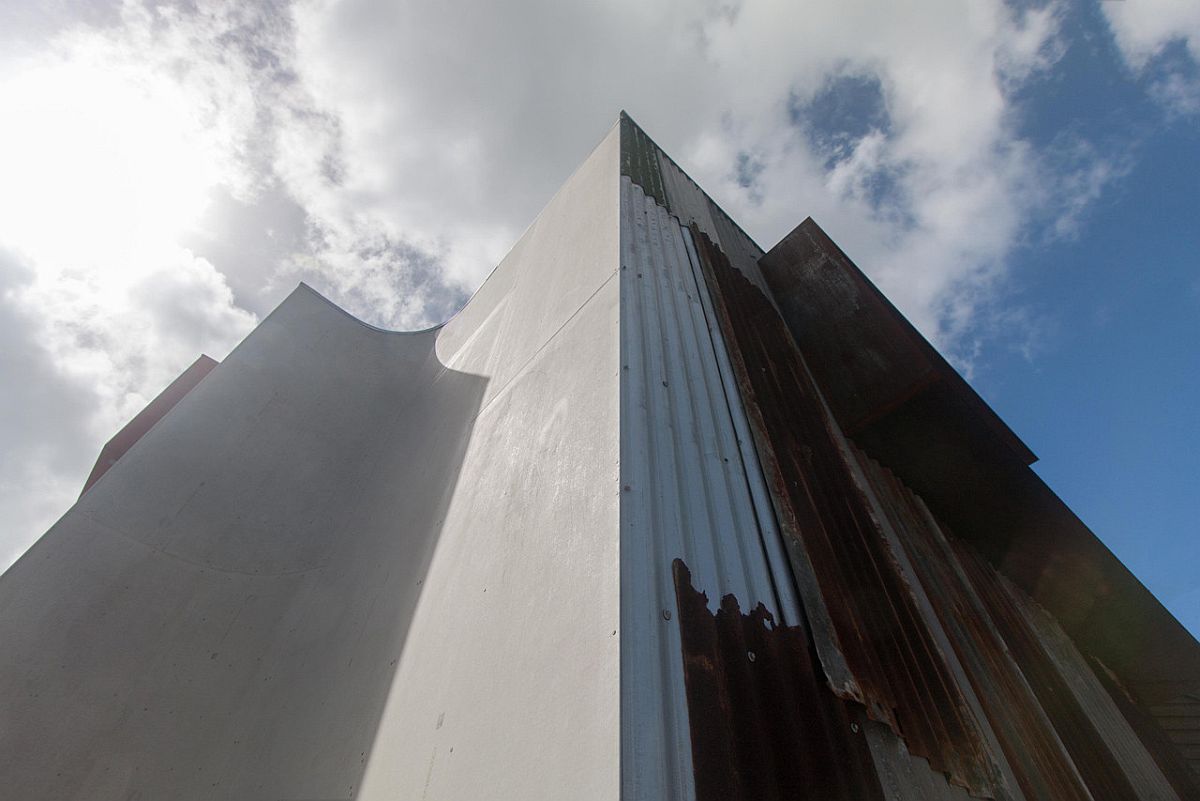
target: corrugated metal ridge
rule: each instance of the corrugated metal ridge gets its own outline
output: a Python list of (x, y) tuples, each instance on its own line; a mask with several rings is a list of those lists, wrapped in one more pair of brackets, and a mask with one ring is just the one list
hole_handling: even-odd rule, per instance
[[(622, 111), (620, 117), (622, 128), (622, 175), (628, 176), (648, 194), (653, 196), (685, 225), (698, 221), (702, 230), (728, 251), (732, 245), (717, 231), (718, 219), (730, 231), (736, 231), (737, 237), (743, 240), (754, 253), (753, 261), (757, 261), (765, 252), (742, 227), (717, 204), (705, 190), (626, 113)], [(702, 220), (680, 206), (687, 206), (686, 194), (695, 194), (703, 199), (709, 213), (717, 215), (711, 219), (713, 225), (705, 225)], [(687, 190), (677, 183), (673, 188), (667, 174), (674, 172), (688, 184)], [(632, 149), (626, 154), (626, 144)]]
[(659, 149), (645, 133), (626, 113), (622, 111), (620, 120), (621, 130), (621, 159), (621, 175), (627, 176), (647, 194), (655, 199), (661, 205), (670, 209), (662, 181), (658, 158)]
[(710, 312), (689, 238), (676, 218), (628, 178), (621, 179), (621, 428), (621, 445), (622, 787), (627, 798), (690, 799), (695, 797), (690, 730), (672, 563), (681, 558), (691, 567), (698, 586), (715, 599), (727, 594), (764, 603), (776, 620), (789, 625), (800, 614), (777, 531), (725, 350)]
[(853, 451), (877, 498), (881, 500), (907, 552), (972, 685), (1020, 790), (1030, 799), (1088, 799), (1092, 797), (1037, 700), (1008, 651), (939, 526), (919, 499), (888, 471), (855, 447)]
[[(731, 267), (724, 253), (695, 226), (692, 232), (736, 372), (781, 528), (791, 541), (789, 546), (807, 613), (814, 622), (818, 651), (830, 684), (839, 696), (862, 703), (872, 718), (886, 723), (905, 738), (909, 750), (977, 796), (994, 798), (1000, 783), (996, 758), (990, 753), (978, 723), (895, 560), (849, 468), (800, 354), (771, 302), (749, 279)], [(823, 633), (815, 621), (827, 615), (830, 631)]]
[(831, 694), (820, 668), (811, 634), (803, 623), (780, 626), (761, 602), (744, 614), (733, 594), (724, 595), (715, 614), (709, 611), (707, 595), (693, 587), (691, 573), (681, 559), (673, 564), (677, 595), (698, 801), (784, 801), (813, 796), (830, 801), (883, 801), (884, 796), (866, 739), (862, 710)]
[(953, 540), (955, 551), (1010, 651), (1093, 796), (1098, 800), (1139, 798), (1129, 780), (1115, 763), (1108, 749), (1041, 645), (1038, 637), (1025, 618), (1017, 598), (1007, 591), (998, 575), (985, 560), (961, 540)]

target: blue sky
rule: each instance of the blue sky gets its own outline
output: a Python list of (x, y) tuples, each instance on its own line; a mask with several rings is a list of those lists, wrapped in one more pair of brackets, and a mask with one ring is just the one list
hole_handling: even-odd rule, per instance
[[(996, 347), (974, 379), (977, 388), (1041, 458), (1035, 470), (1195, 635), (1200, 632), (1200, 424), (1196, 403), (1200, 390), (1200, 131), (1197, 118), (1160, 105), (1148, 90), (1156, 73), (1131, 74), (1095, 7), (1073, 7), (1069, 20), (1076, 32), (1054, 72), (1027, 88), (1022, 128), (1033, 141), (1050, 141), (1064, 129), (1079, 131), (1125, 154), (1129, 172), (1090, 207), (1077, 234), (1064, 240), (1044, 241), (1035, 238), (1014, 253), (1011, 298), (1040, 321), (1041, 336), (1032, 354)], [(1181, 58), (1176, 42), (1169, 57)]]
[(10, 562), (71, 504), (101, 444), (202, 351), (220, 358), (302, 279), (368, 321), (394, 328), (424, 327), (447, 317), (474, 289), (624, 108), (764, 246), (768, 247), (811, 214), (971, 381), (1040, 457), (1039, 473), (1192, 631), (1200, 633), (1199, 434), (1192, 406), (1200, 381), (1196, 348), (1200, 307), (1200, 4), (1178, 0), (869, 2), (730, 0), (583, 4), (522, 0), (509, 4), (307, 0), (241, 3), (74, 0), (55, 4), (8, 4), (0, 17), (0, 302), (0, 520), (0, 568)]

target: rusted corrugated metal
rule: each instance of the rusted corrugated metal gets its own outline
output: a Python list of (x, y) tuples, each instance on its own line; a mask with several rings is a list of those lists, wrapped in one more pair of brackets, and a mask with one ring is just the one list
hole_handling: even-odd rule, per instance
[(1150, 711), (1166, 734), (1168, 739), (1176, 746), (1196, 776), (1200, 776), (1200, 693), (1192, 693), (1179, 696), (1170, 702), (1151, 707)]
[(1143, 801), (1178, 801), (1179, 797), (1150, 754), (1083, 656), (1053, 616), (1009, 581), (1001, 577), (1002, 582), (1021, 608), (1026, 620), (1038, 637), (1044, 651), (1120, 769), (1125, 774), (1134, 790)]
[[(700, 273), (695, 289), (719, 363), (731, 411), (744, 416), (733, 428), (751, 492), (767, 570), (776, 589), (785, 585), (768, 551), (778, 537), (786, 549), (803, 608), (779, 625), (780, 648), (792, 654), (807, 637), (810, 660), (789, 678), (802, 687), (817, 664), (829, 689), (822, 703), (845, 705), (861, 717), (871, 782), (890, 801), (961, 801), (970, 795), (1030, 801), (1177, 800), (1200, 798), (1177, 751), (1196, 747), (1189, 717), (1170, 724), (1174, 743), (1146, 711), (1148, 679), (1173, 674), (1128, 651), (1086, 649), (1111, 643), (1115, 623), (1093, 638), (1095, 622), (1073, 606), (1063, 587), (1079, 588), (1095, 562), (1058, 509), (1012, 477), (1033, 456), (810, 220), (766, 254), (627, 117), (622, 119), (622, 173), (645, 203), (649, 253), (672, 237), (681, 220), (685, 249)], [(682, 719), (690, 729), (691, 759), (677, 758), (668, 773), (690, 763), (699, 798), (785, 797), (805, 768), (780, 756), (819, 729), (837, 745), (840, 733), (821, 729), (821, 716), (789, 718), (791, 701), (768, 710), (760, 699), (799, 691), (749, 671), (737, 657), (750, 629), (768, 622), (753, 606), (764, 597), (727, 584), (708, 550), (692, 548), (685, 585), (677, 584), (677, 615), (719, 596), (722, 607), (692, 616), (685, 628), (662, 639), (682, 649), (687, 699), (679, 701), (676, 670), (665, 664), (661, 678), (672, 699), (658, 714), (673, 725), (676, 746)], [(682, 309), (676, 287), (643, 295), (643, 326), (635, 333), (652, 367), (654, 349), (675, 352)], [(680, 453), (666, 454), (652, 421), (670, 420), (671, 438), (687, 432), (697, 406), (658, 409), (648, 382), (645, 440), (662, 455), (646, 462), (680, 469)], [(854, 758), (830, 758), (832, 798), (840, 797)], [(717, 542), (723, 534), (710, 529), (679, 534), (667, 524), (664, 541)], [(1123, 677), (1092, 672), (1098, 653), (1112, 653)], [(950, 512), (973, 546), (965, 552), (942, 522)], [(650, 502), (661, 506), (690, 495), (681, 485)], [(645, 571), (661, 571), (664, 549), (657, 548), (647, 557)], [(670, 258), (646, 263), (662, 277), (677, 269)], [(822, 327), (798, 344), (796, 322)], [(1036, 607), (1027, 594), (1038, 592), (1058, 620)], [(1019, 582), (1007, 587), (995, 564)], [(1125, 676), (1134, 681), (1132, 695), (1122, 695)], [(1059, 625), (1085, 645), (1081, 654)], [(702, 381), (687, 391), (702, 393), (713, 386)], [(653, 721), (642, 742), (661, 731)], [(901, 479), (873, 459), (905, 472)]]
[(803, 595), (810, 617), (819, 603), (832, 623), (831, 641), (817, 643), (824, 671), (838, 696), (865, 704), (869, 714), (903, 736), (910, 752), (926, 759), (953, 782), (982, 797), (995, 797), (998, 771), (977, 723), (882, 535), (830, 429), (831, 423), (800, 355), (776, 311), (763, 292), (730, 266), (726, 256), (696, 227), (693, 234), (742, 391), (782, 531), (803, 547), (798, 570), (812, 573), (819, 593)]
[(1028, 466), (1034, 455), (810, 217), (763, 255), (759, 265), (837, 423), (871, 456), (895, 472), (948, 525), (1051, 613), (1089, 659), (1100, 658), (1142, 706), (1164, 703), (1184, 694), (1200, 692), (1200, 645), (1041, 480)]
[(683, 559), (692, 567), (697, 585), (717, 598), (730, 593), (751, 603), (762, 603), (781, 624), (793, 623), (799, 615), (787, 563), (748, 435), (739, 432), (747, 426), (719, 331), (710, 323), (690, 244), (678, 220), (628, 178), (621, 180), (621, 479), (622, 627), (623, 780), (627, 797), (689, 800), (694, 794), (689, 723), (672, 568), (673, 559)]
[(1057, 736), (966, 577), (939, 526), (922, 503), (887, 470), (855, 448), (855, 454), (905, 548), (967, 674), (1022, 792), (1030, 799), (1087, 799), (1091, 797)]
[[(1183, 748), (1169, 737), (1168, 730), (1173, 728), (1169, 721), (1177, 716), (1171, 714), (1157, 719), (1153, 713), (1154, 707), (1147, 709), (1138, 704), (1127, 689), (1110, 669), (1099, 660), (1093, 657), (1089, 661), (1094, 675), (1105, 688), (1124, 717), (1137, 734), (1157, 765), (1181, 799), (1200, 799), (1200, 753), (1195, 753), (1196, 760), (1189, 766)], [(1192, 720), (1191, 730), (1200, 729), (1200, 702), (1184, 710), (1181, 717)], [(1166, 706), (1169, 711), (1174, 705)]]
[(708, 597), (692, 585), (692, 574), (681, 559), (673, 564), (688, 701), (697, 801), (788, 801), (801, 798), (818, 798), (829, 801), (883, 801), (884, 797), (864, 735), (862, 711), (833, 695), (824, 680), (810, 633), (804, 625), (781, 626), (761, 602), (744, 614), (735, 596), (725, 594), (715, 615), (708, 610)]
[(1022, 608), (1024, 602), (982, 557), (961, 540), (953, 540), (952, 546), (991, 618), (1090, 791), (1096, 799), (1120, 801), (1138, 799), (1139, 795), (1098, 731), (1087, 710), (1080, 703), (1040, 641), (1038, 634), (1029, 623)]

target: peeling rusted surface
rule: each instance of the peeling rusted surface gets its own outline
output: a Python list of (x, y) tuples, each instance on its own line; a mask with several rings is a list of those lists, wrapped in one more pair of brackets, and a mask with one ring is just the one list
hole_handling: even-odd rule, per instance
[[(841, 697), (864, 703), (871, 717), (885, 723), (904, 738), (910, 751), (978, 797), (994, 797), (997, 780), (994, 759), (964, 698), (870, 510), (861, 488), (855, 482), (820, 396), (789, 333), (769, 299), (736, 269), (695, 225), (693, 232), (748, 413), (782, 531), (802, 545), (807, 564), (795, 561), (798, 575), (811, 569), (819, 590), (819, 601), (832, 623), (833, 642), (817, 642), (818, 653), (833, 690)], [(839, 674), (837, 662), (843, 657), (849, 676)]]
[(761, 603), (745, 614), (733, 594), (724, 596), (715, 615), (708, 610), (706, 595), (692, 587), (692, 575), (681, 559), (673, 562), (688, 705), (697, 801), (779, 801), (810, 798), (832, 801), (872, 801), (884, 798), (864, 736), (860, 711), (835, 696), (822, 677), (811, 637), (804, 625), (780, 626)]
[(985, 608), (967, 579), (947, 538), (922, 502), (889, 471), (855, 448), (855, 454), (905, 548), (979, 700), (1023, 794), (1030, 799), (1085, 801), (1091, 797), (1034, 695), (992, 623)]
[(1103, 660), (1142, 707), (1166, 703), (1189, 693), (1200, 693), (1200, 645), (1028, 466), (1035, 456), (810, 217), (759, 259), (758, 266), (836, 420), (863, 450), (896, 473), (942, 520), (1052, 614), (1086, 656)]

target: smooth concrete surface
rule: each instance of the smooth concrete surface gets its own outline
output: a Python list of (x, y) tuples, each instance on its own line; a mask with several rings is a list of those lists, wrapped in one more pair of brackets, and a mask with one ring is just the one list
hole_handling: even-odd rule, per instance
[(130, 449), (0, 581), (0, 797), (26, 800), (293, 799), (512, 799), (617, 798), (619, 792), (618, 365), (618, 138), (614, 129), (570, 179), (463, 311), (443, 327), (420, 333), (383, 332), (363, 325), (304, 287), (291, 294), (229, 357)]

